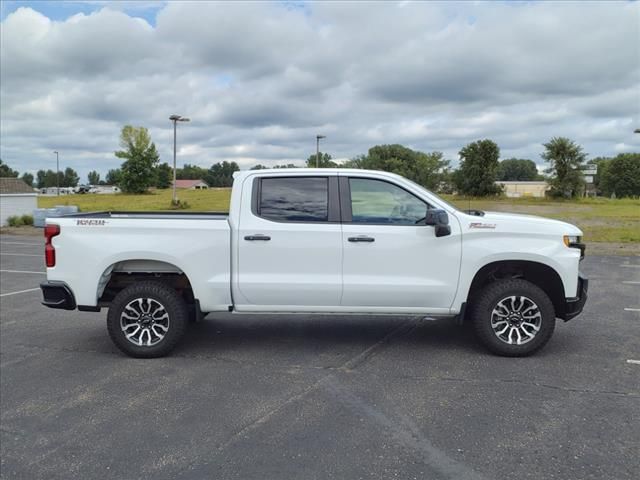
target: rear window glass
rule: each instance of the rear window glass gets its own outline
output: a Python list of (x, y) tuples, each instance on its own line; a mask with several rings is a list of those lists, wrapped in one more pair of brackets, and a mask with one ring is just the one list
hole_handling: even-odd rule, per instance
[(259, 202), (259, 215), (264, 218), (276, 221), (303, 222), (322, 222), (328, 220), (328, 179), (324, 177), (292, 177), (288, 178), (262, 178)]

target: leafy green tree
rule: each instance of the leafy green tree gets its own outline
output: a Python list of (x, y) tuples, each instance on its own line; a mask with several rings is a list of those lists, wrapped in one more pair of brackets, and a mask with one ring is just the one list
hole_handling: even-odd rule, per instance
[(566, 137), (553, 137), (548, 143), (542, 144), (545, 148), (545, 152), (541, 155), (543, 159), (550, 163), (550, 167), (546, 170), (551, 176), (550, 182), (551, 190), (551, 195), (561, 197), (570, 198), (578, 196), (581, 194), (584, 188), (584, 181), (581, 168), (586, 159), (586, 155), (583, 151), (582, 147)]
[(172, 179), (173, 175), (172, 168), (166, 163), (159, 164), (156, 169), (156, 187), (160, 189), (165, 189), (170, 187), (172, 183)]
[(442, 181), (447, 174), (449, 161), (444, 159), (442, 152), (433, 152), (427, 153), (413, 150), (398, 144), (391, 145), (380, 145), (370, 148), (367, 155), (361, 155), (349, 160), (342, 165), (345, 168), (380, 170), (398, 174), (403, 176), (432, 190), (440, 189)]
[(100, 182), (100, 174), (96, 171), (94, 170), (88, 173), (88, 184), (91, 185), (98, 185)]
[(469, 144), (460, 150), (459, 154), (461, 158), (459, 169), (454, 173), (454, 183), (459, 193), (472, 196), (485, 196), (496, 195), (501, 192), (500, 186), (495, 183), (498, 171), (500, 150), (496, 143), (488, 139), (484, 139)]
[(640, 153), (622, 153), (607, 162), (603, 170), (600, 185), (603, 195), (610, 196), (614, 194), (617, 197), (636, 197), (640, 196)]
[(124, 192), (131, 193), (145, 193), (154, 182), (155, 167), (159, 161), (159, 156), (155, 145), (152, 141), (147, 128), (143, 127), (135, 127), (127, 124), (121, 131), (120, 142), (121, 150), (115, 152), (116, 157), (120, 158), (125, 160), (121, 167), (121, 177), (119, 186)]
[(271, 168), (277, 169), (290, 168), (300, 168), (300, 166), (299, 165), (291, 164), (283, 164), (279, 165), (276, 165)]
[(596, 168), (596, 174), (593, 180), (597, 195), (602, 195), (602, 179), (605, 171), (607, 167), (610, 163), (612, 159), (608, 157), (595, 157), (587, 161), (587, 165), (591, 166)]
[(33, 186), (34, 180), (34, 176), (30, 173), (26, 172), (21, 176), (22, 180), (30, 186)]
[(105, 180), (107, 185), (117, 186), (120, 184), (121, 178), (122, 173), (120, 169), (110, 169), (107, 174)]
[(431, 190), (438, 191), (442, 189), (447, 178), (449, 170), (449, 161), (444, 159), (442, 152), (434, 152), (428, 153), (418, 152), (417, 159), (417, 174), (415, 178), (412, 178), (415, 182)]
[(343, 168), (362, 169), (366, 169), (365, 163), (368, 157), (365, 155), (359, 155), (346, 161), (340, 166)]
[(265, 167), (267, 166), (260, 164), (258, 164), (250, 168), (250, 170), (258, 170), (267, 169), (270, 167)]
[(79, 177), (76, 171), (70, 167), (67, 167), (65, 170), (62, 178), (61, 187), (76, 187), (79, 181)]
[(417, 152), (402, 145), (396, 144), (390, 145), (378, 145), (370, 148), (366, 157), (362, 159), (362, 168), (374, 170), (381, 170), (398, 174), (415, 181), (418, 174)]
[(327, 153), (320, 152), (319, 163), (316, 164), (316, 160), (317, 156), (316, 154), (310, 155), (306, 161), (306, 166), (309, 168), (333, 168), (338, 167), (336, 163), (332, 161), (332, 156)]
[(19, 172), (11, 168), (5, 163), (0, 159), (0, 177), (17, 177), (19, 176)]
[(223, 162), (212, 165), (203, 179), (210, 187), (230, 187), (233, 182), (233, 173), (240, 170), (239, 165), (235, 162), (231, 162), (223, 161)]
[(36, 184), (37, 188), (42, 189), (40, 188), (45, 188), (46, 171), (44, 170), (38, 170), (36, 174)]
[(194, 165), (188, 164), (184, 164), (183, 167), (176, 170), (176, 178), (179, 179), (204, 180), (204, 179), (208, 172), (208, 170), (204, 168)]
[(64, 172), (58, 172), (58, 180), (56, 183), (56, 172), (50, 169), (48, 170), (38, 170), (36, 174), (36, 180), (37, 188), (44, 188), (55, 187), (58, 185), (63, 188), (64, 185)]
[(532, 160), (512, 158), (510, 159), (506, 159), (500, 162), (497, 171), (497, 180), (502, 181), (533, 181), (538, 179), (538, 173), (536, 165)]

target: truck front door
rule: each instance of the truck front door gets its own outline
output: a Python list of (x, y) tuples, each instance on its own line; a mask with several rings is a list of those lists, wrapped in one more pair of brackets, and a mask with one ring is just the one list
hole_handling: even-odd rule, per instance
[(461, 256), (461, 242), (460, 229), (454, 218), (451, 224), (451, 236), (435, 237), (434, 227), (424, 225), (424, 219), (428, 204), (400, 186), (390, 182), (372, 178), (361, 178), (343, 174), (340, 178), (340, 189), (343, 208), (343, 287), (342, 306), (369, 308), (373, 311), (388, 309), (395, 311), (424, 309), (448, 313), (457, 289)]

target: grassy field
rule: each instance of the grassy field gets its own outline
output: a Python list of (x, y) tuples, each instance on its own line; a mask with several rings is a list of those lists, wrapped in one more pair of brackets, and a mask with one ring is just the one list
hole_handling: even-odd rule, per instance
[[(170, 210), (172, 194), (171, 188), (140, 195), (118, 194), (86, 194), (78, 195), (38, 197), (38, 204), (40, 208), (48, 208), (58, 205), (77, 205), (83, 212), (96, 211), (133, 211), (156, 210)], [(231, 189), (227, 188), (199, 190), (178, 190), (177, 195), (180, 201), (187, 202), (191, 211), (228, 211)]]
[[(585, 199), (568, 201), (528, 198), (470, 199), (453, 196), (443, 196), (461, 209), (473, 208), (484, 210), (531, 214), (567, 221), (580, 227), (585, 233), (586, 242), (625, 244), (630, 247), (634, 244), (640, 244), (640, 200), (624, 199)], [(45, 208), (57, 205), (77, 205), (83, 211), (120, 210), (168, 210), (171, 202), (171, 190), (160, 190), (146, 195), (104, 194), (91, 194), (55, 197), (39, 197), (39, 206)], [(229, 206), (230, 189), (212, 189), (208, 190), (183, 190), (178, 193), (179, 200), (188, 202), (189, 210), (206, 211), (227, 211)]]

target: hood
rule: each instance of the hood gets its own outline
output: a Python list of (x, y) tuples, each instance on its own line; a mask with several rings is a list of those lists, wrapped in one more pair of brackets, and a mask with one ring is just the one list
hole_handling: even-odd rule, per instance
[[(533, 233), (551, 233), (561, 235), (571, 235), (582, 236), (583, 232), (576, 226), (566, 222), (532, 215), (486, 211), (484, 216), (466, 215), (467, 225), (469, 229), (477, 228), (484, 229), (494, 229), (497, 231), (508, 231), (513, 230), (521, 232), (526, 231)], [(475, 222), (476, 226), (472, 226)]]

